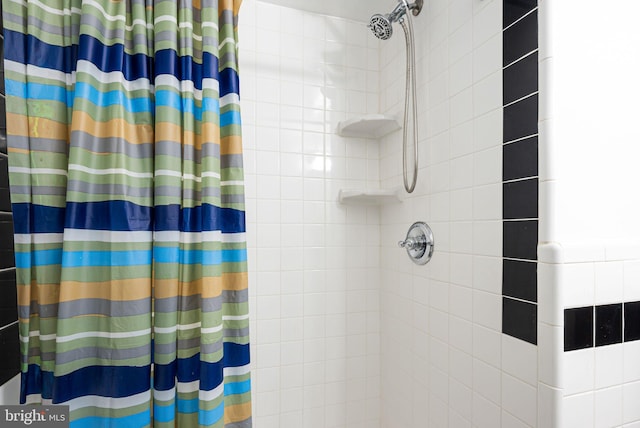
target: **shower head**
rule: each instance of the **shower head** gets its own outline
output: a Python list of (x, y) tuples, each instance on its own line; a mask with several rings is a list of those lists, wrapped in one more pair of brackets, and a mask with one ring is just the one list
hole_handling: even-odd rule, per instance
[(397, 5), (390, 13), (385, 15), (379, 14), (374, 14), (371, 18), (368, 26), (376, 37), (382, 40), (387, 40), (392, 36), (393, 32), (392, 23), (400, 20), (406, 13), (407, 9), (411, 10), (414, 16), (419, 14), (423, 5), (423, 0), (417, 0), (413, 3), (407, 3), (406, 0), (399, 0)]
[(379, 14), (374, 14), (371, 18), (369, 25), (369, 27), (373, 33), (378, 39), (385, 40), (389, 39), (393, 33), (392, 23), (388, 16), (383, 15)]

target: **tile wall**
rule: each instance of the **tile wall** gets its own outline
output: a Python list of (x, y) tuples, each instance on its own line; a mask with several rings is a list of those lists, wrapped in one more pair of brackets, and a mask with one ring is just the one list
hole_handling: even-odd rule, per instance
[(502, 332), (535, 345), (537, 341), (537, 256), (538, 234), (538, 25), (537, 0), (503, 0), (503, 165), (503, 271), (503, 283)]
[[(538, 427), (537, 346), (503, 333), (503, 149), (503, 67), (503, 0), (443, 0), (428, 2), (422, 14), (415, 19), (419, 100), (420, 168), (417, 189), (399, 205), (383, 207), (381, 217), (381, 318), (383, 427)], [(397, 114), (402, 110), (404, 57), (403, 38), (399, 35), (381, 45), (381, 108), (384, 113)], [(429, 222), (435, 235), (435, 254), (427, 266), (415, 266), (395, 243), (404, 237), (410, 224), (419, 220)], [(382, 187), (387, 188), (401, 184), (401, 136), (397, 133), (382, 140), (380, 170)]]
[(246, 178), (253, 375), (254, 424), (261, 428), (339, 427), (372, 428), (379, 426), (380, 392), (379, 208), (339, 205), (337, 199), (339, 188), (379, 187), (379, 147), (376, 142), (338, 137), (335, 132), (338, 121), (354, 115), (378, 111), (379, 56), (377, 39), (370, 37), (364, 24), (295, 10), (252, 0), (244, 0), (239, 22), (242, 112)]
[(9, 191), (5, 112), (4, 64), (2, 60), (3, 56), (4, 40), (0, 33), (0, 348), (2, 352), (0, 356), (0, 385), (4, 384), (19, 373), (19, 351), (16, 286), (15, 275), (15, 262), (13, 248), (13, 224)]
[(541, 345), (544, 357), (541, 362), (541, 390), (547, 390), (553, 393), (556, 410), (556, 427), (640, 427), (638, 404), (640, 397), (640, 353), (638, 305), (640, 298), (640, 246), (636, 243), (603, 243), (593, 242), (588, 245), (577, 243), (541, 247), (540, 254), (541, 305), (548, 309), (541, 312), (541, 327), (547, 338), (555, 337), (555, 351), (550, 351), (551, 346)]
[[(640, 211), (640, 195), (637, 191), (637, 160), (639, 153), (636, 119), (640, 113), (636, 100), (640, 97), (640, 54), (634, 47), (640, 45), (640, 31), (635, 22), (640, 10), (640, 4), (632, 0), (622, 0), (613, 7), (602, 7), (592, 0), (583, 3), (577, 20), (576, 9), (566, 2), (539, 0), (540, 38), (540, 102), (539, 109), (540, 179), (539, 314), (540, 381), (539, 385), (540, 401), (556, 409), (548, 427), (640, 427), (640, 406), (640, 346), (635, 334), (640, 325), (636, 302), (640, 301), (639, 249), (637, 221)], [(571, 31), (567, 31), (567, 22), (572, 22)], [(589, 97), (581, 95), (589, 87)]]

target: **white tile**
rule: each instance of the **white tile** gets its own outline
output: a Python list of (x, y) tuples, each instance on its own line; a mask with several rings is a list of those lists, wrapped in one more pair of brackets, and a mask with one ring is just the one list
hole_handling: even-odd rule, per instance
[(623, 385), (623, 423), (631, 423), (640, 420), (640, 406), (638, 406), (638, 402), (640, 402), (640, 382), (634, 382)]
[(473, 356), (495, 367), (500, 367), (501, 361), (501, 337), (502, 333), (479, 326), (474, 325), (473, 338)]
[(538, 321), (553, 325), (563, 325), (564, 321), (563, 318), (564, 314), (561, 290), (564, 285), (561, 273), (561, 269), (560, 265), (538, 262)]
[(501, 367), (503, 371), (531, 385), (536, 385), (538, 377), (537, 373), (538, 357), (538, 347), (529, 343), (512, 337), (507, 335), (502, 335), (502, 363)]
[(623, 376), (623, 382), (631, 382), (640, 380), (640, 364), (637, 363), (640, 361), (640, 341), (631, 341), (623, 344), (623, 359), (624, 363)]
[(624, 301), (636, 301), (640, 300), (640, 261), (636, 260), (624, 262)]
[(468, 321), (472, 321), (472, 298), (473, 294), (472, 289), (466, 286), (457, 286), (451, 283), (450, 290), (450, 303), (449, 310), (450, 314)]
[(473, 29), (471, 21), (468, 21), (463, 24), (453, 33), (451, 35), (449, 39), (449, 58), (451, 63), (455, 63), (466, 55), (472, 53), (473, 43), (473, 36), (472, 31)]
[[(451, 208), (451, 220), (471, 220), (473, 217), (473, 193), (472, 189), (462, 189), (450, 192)], [(449, 220), (448, 216), (442, 216), (440, 220)]]
[(473, 45), (476, 47), (484, 43), (494, 35), (502, 31), (502, 2), (493, 0), (495, 1), (484, 2), (482, 5), (482, 9), (473, 15)]
[(615, 345), (600, 346), (595, 348), (595, 389), (608, 387), (621, 384), (623, 380), (623, 344), (613, 344)]
[(502, 210), (502, 184), (498, 183), (484, 186), (478, 186), (473, 189), (473, 218), (476, 220), (501, 220), (503, 215)]
[(622, 424), (623, 400), (621, 385), (616, 387), (610, 388), (595, 391), (595, 428), (601, 428), (619, 426)]
[(538, 426), (543, 427), (557, 427), (561, 426), (561, 413), (563, 405), (562, 400), (563, 401), (562, 390), (549, 387), (543, 383), (538, 383)]
[(473, 85), (473, 100), (474, 108), (473, 112), (476, 117), (487, 113), (491, 111), (502, 107), (502, 70), (489, 75), (489, 76), (478, 82)]
[(516, 415), (530, 426), (537, 426), (537, 390), (533, 386), (507, 374), (502, 373), (502, 405), (503, 409), (515, 416)]
[(474, 131), (472, 122), (467, 122), (454, 127), (452, 127), (450, 131), (450, 142), (451, 156), (456, 157), (472, 153), (474, 149), (473, 145), (474, 143)]
[(543, 383), (553, 388), (559, 388), (563, 386), (563, 365), (564, 343), (564, 328), (560, 326), (555, 326), (540, 322), (538, 324), (538, 380)]
[(451, 316), (449, 319), (449, 329), (450, 345), (468, 353), (473, 353), (473, 327), (472, 323), (461, 318)]
[(624, 279), (623, 262), (605, 262), (605, 263), (595, 263), (595, 305), (623, 302), (624, 297)]
[(474, 392), (472, 405), (473, 407), (473, 426), (479, 428), (494, 428), (500, 426), (501, 416), (500, 406), (484, 398), (476, 392)]
[(476, 48), (473, 53), (473, 78), (474, 82), (480, 81), (494, 72), (502, 70), (502, 51), (503, 37), (501, 32), (496, 34), (484, 43)]
[(594, 389), (595, 381), (595, 353), (593, 348), (564, 352), (563, 357), (563, 364), (565, 395), (571, 395), (586, 392)]
[(450, 185), (451, 189), (459, 189), (473, 186), (473, 155), (466, 155), (451, 160), (449, 174), (450, 172)]
[(491, 149), (481, 151), (474, 154), (474, 183), (477, 186), (502, 182), (501, 170), (502, 171), (502, 147), (496, 147)]
[(473, 256), (473, 289), (484, 291), (498, 295), (502, 294), (502, 258), (495, 257)]
[(473, 291), (473, 319), (474, 323), (491, 329), (495, 331), (501, 331), (502, 296), (497, 294), (476, 290)]
[[(473, 223), (469, 222), (450, 222), (451, 232), (451, 252), (470, 254), (472, 253), (473, 237)], [(462, 276), (467, 277), (471, 275), (471, 261), (465, 263), (465, 267), (468, 267), (467, 275), (462, 275), (466, 272), (459, 272)], [(464, 193), (461, 195), (467, 197), (468, 193)], [(470, 285), (470, 282), (462, 284), (463, 285)]]
[(562, 265), (560, 274), (562, 279), (563, 299), (563, 307), (575, 307), (590, 306), (594, 304), (595, 286), (595, 270), (593, 263), (574, 263)]
[(455, 126), (468, 121), (473, 118), (473, 96), (471, 88), (467, 88), (452, 96), (449, 103), (450, 111), (450, 117), (451, 125)]
[(594, 427), (594, 392), (589, 392), (584, 394), (574, 395), (564, 398), (563, 402), (563, 418), (562, 427)]
[(502, 221), (476, 221), (473, 225), (473, 252), (477, 255), (500, 257), (502, 256)]
[(474, 149), (478, 151), (491, 148), (501, 148), (503, 141), (502, 131), (503, 127), (503, 113), (501, 109), (497, 109), (486, 114), (474, 118), (473, 123), (473, 139)]
[(455, 379), (467, 387), (473, 387), (473, 357), (468, 353), (451, 347), (449, 354), (450, 362), (449, 360), (450, 375), (452, 379)]

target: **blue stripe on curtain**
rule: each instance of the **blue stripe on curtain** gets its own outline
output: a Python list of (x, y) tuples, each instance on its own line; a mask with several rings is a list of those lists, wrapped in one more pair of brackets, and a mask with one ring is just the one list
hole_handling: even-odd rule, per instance
[[(54, 384), (53, 403), (64, 402), (78, 397), (90, 395), (119, 398), (138, 394), (149, 390), (151, 382), (150, 366), (137, 367), (131, 366), (91, 366), (78, 369), (66, 375), (56, 376)], [(96, 382), (95, 379), (102, 379), (104, 382)]]

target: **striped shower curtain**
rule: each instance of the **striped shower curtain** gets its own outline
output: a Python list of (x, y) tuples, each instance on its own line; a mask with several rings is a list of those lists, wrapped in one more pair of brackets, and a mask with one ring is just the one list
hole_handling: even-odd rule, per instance
[(237, 18), (241, 0), (3, 0), (7, 121), (11, 193), (14, 217), (21, 348), (21, 402), (70, 405), (71, 428), (118, 427), (251, 427), (251, 418), (245, 227), (237, 59)]

